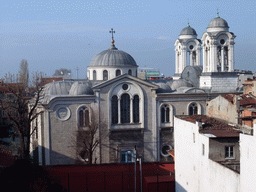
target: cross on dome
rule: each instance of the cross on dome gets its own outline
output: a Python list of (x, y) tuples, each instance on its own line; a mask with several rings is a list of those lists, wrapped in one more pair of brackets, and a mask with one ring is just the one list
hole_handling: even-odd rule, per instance
[(217, 10), (217, 14), (216, 18), (217, 18), (221, 17), (219, 15), (218, 7)]
[(112, 41), (114, 41), (114, 36), (113, 35), (115, 32), (112, 27), (110, 31), (109, 32), (109, 33), (113, 33), (112, 34)]

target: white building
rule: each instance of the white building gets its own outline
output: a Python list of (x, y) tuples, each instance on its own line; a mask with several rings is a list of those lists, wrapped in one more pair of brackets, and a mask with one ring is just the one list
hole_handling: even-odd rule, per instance
[(175, 173), (176, 191), (181, 192), (193, 192), (191, 191), (202, 192), (208, 191), (217, 192), (234, 192), (240, 190), (239, 160), (240, 156), (239, 147), (239, 131), (234, 130), (232, 126), (221, 122), (206, 116), (195, 115), (189, 116), (175, 117), (174, 122), (175, 129), (174, 133), (175, 141)]

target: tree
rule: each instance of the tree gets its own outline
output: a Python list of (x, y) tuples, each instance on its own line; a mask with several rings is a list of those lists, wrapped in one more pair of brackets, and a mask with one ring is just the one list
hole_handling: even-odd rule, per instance
[(28, 86), (29, 75), (28, 66), (27, 60), (23, 59), (22, 60), (20, 64), (19, 78), (19, 82), (23, 83), (24, 85)]
[(79, 128), (79, 129), (76, 133), (76, 149), (79, 161), (84, 163), (91, 164), (92, 164), (97, 161), (97, 156), (95, 153), (97, 148), (108, 134), (105, 123), (101, 123), (94, 117), (98, 117), (92, 112), (91, 119), (89, 123), (85, 123), (85, 127)]
[[(36, 112), (36, 108), (41, 98), (43, 92), (43, 88), (40, 84), (40, 80), (42, 76), (42, 73), (35, 73), (33, 80), (33, 86), (28, 88), (27, 83), (27, 79), (28, 75), (24, 76), (19, 76), (18, 81), (10, 83), (3, 83), (1, 108), (5, 111), (6, 118), (12, 123), (14, 130), (20, 139), (20, 152), (19, 156), (22, 158), (29, 159), (30, 148), (30, 137), (33, 133), (35, 131), (36, 127), (31, 130), (31, 122), (40, 114)], [(5, 78), (6, 80), (11, 79), (14, 75), (8, 74)], [(26, 80), (22, 79), (25, 78)]]

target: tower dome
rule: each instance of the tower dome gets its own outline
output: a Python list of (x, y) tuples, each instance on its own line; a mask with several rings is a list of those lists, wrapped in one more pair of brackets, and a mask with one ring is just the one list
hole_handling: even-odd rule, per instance
[(196, 29), (193, 29), (188, 23), (188, 26), (182, 29), (182, 31), (180, 33), (179, 38), (181, 39), (196, 38), (197, 38), (197, 34), (195, 30)]
[(227, 21), (224, 19), (220, 17), (219, 18), (219, 14), (217, 14), (217, 17), (211, 20), (207, 28), (207, 32), (212, 32), (225, 31), (229, 31), (229, 27)]

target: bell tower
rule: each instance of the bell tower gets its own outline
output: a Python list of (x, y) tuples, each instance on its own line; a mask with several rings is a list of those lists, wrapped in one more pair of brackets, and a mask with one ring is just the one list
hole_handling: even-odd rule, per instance
[(174, 45), (175, 45), (175, 72), (174, 79), (179, 79), (182, 73), (186, 66), (199, 66), (201, 62), (201, 40), (197, 39), (197, 34), (195, 30), (191, 27), (190, 26), (188, 22), (188, 26), (183, 29), (182, 30), (179, 36), (179, 39), (177, 39)]
[(220, 17), (218, 12), (217, 16), (211, 20), (207, 28), (207, 32), (204, 33), (202, 37), (203, 55), (203, 71), (200, 77), (200, 87), (206, 89), (211, 89), (211, 91), (235, 91), (238, 81), (238, 77), (234, 70), (234, 44), (235, 44), (234, 40), (236, 36), (231, 32), (229, 32), (229, 27), (227, 21)]

